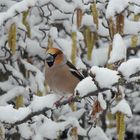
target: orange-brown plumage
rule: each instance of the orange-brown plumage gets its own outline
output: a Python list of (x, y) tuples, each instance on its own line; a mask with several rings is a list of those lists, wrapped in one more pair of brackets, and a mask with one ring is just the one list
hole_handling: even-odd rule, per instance
[(45, 77), (46, 81), (50, 88), (52, 90), (57, 93), (62, 95), (69, 94), (73, 94), (76, 86), (83, 77), (80, 73), (75, 67), (75, 66), (70, 63), (66, 58), (62, 51), (56, 48), (51, 48), (47, 51), (46, 66), (45, 73)]

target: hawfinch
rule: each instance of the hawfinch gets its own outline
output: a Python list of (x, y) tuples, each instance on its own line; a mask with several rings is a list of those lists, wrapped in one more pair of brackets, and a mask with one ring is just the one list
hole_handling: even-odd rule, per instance
[(68, 61), (66, 57), (63, 53), (62, 51), (57, 48), (52, 48), (48, 49), (46, 57), (45, 76), (46, 82), (49, 86), (51, 90), (55, 92), (57, 94), (63, 95), (64, 96), (69, 94), (73, 94), (74, 92), (74, 90), (79, 81), (80, 81), (84, 78), (82, 74), (78, 71), (72, 63)]

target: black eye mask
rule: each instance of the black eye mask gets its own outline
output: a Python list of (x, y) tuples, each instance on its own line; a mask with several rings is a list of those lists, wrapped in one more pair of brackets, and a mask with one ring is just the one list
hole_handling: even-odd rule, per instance
[(55, 54), (53, 55), (49, 53), (48, 53), (46, 57), (46, 61), (49, 67), (51, 67), (53, 65), (56, 55)]

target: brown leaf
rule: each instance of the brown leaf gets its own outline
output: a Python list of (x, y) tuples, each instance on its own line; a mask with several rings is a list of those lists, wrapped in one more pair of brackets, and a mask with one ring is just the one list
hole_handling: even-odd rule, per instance
[(95, 102), (92, 109), (91, 115), (96, 116), (96, 114), (102, 112), (103, 110), (101, 106), (99, 101), (98, 100), (96, 101)]

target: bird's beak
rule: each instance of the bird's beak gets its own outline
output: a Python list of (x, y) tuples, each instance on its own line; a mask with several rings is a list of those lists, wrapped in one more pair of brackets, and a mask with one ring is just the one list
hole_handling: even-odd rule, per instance
[(53, 62), (54, 60), (54, 59), (53, 55), (52, 55), (48, 53), (46, 56), (46, 61), (49, 62)]

